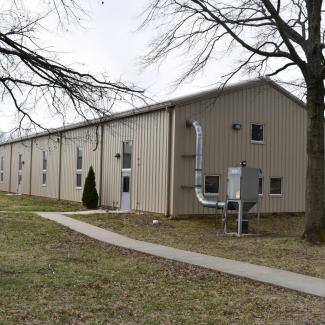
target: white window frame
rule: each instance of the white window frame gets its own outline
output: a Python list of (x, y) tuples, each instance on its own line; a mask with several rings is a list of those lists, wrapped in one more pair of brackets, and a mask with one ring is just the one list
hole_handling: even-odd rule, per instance
[[(82, 188), (82, 177), (83, 177), (82, 173), (83, 169), (82, 170), (83, 164), (83, 148), (81, 146), (77, 146), (76, 151), (76, 164), (75, 181), (75, 187), (77, 190), (81, 190)], [(79, 150), (81, 153), (81, 169), (79, 168), (78, 170), (78, 154)], [(77, 180), (78, 176), (76, 175), (81, 175), (81, 184), (79, 187), (77, 184)]]
[[(283, 177), (281, 176), (271, 176), (269, 180), (269, 196), (272, 197), (282, 197), (283, 195)], [(281, 179), (281, 193), (279, 194), (275, 194), (271, 193), (271, 179), (275, 179), (273, 178)]]
[[(250, 126), (250, 142), (253, 144), (264, 144), (265, 142), (265, 125), (264, 123), (256, 122), (252, 122)], [(253, 125), (256, 125), (263, 126), (263, 140), (259, 141), (260, 140), (253, 140), (252, 137), (252, 131)]]
[(23, 162), (23, 155), (20, 153), (18, 153), (18, 177), (17, 175), (18, 185), (17, 192), (19, 192), (21, 190), (19, 186), (23, 185), (22, 184)]
[[(258, 193), (259, 197), (263, 197), (264, 193), (264, 176), (260, 175), (259, 178), (259, 180), (262, 179), (262, 193)], [(258, 188), (259, 190), (259, 185)]]
[[(48, 159), (48, 152), (44, 150), (43, 152), (42, 150), (42, 173), (41, 171), (42, 179), (42, 185), (43, 187), (47, 186), (47, 175)], [(46, 169), (44, 169), (44, 157), (46, 157)], [(45, 179), (46, 181), (44, 184), (44, 176), (42, 175), (45, 175)]]
[[(219, 196), (220, 192), (220, 178), (221, 178), (220, 174), (207, 174), (205, 175), (204, 176), (204, 180), (203, 184), (204, 194), (206, 196)], [(210, 177), (210, 176), (214, 177), (218, 177), (218, 193), (208, 193), (204, 190), (206, 189), (205, 185), (206, 181), (206, 177)]]
[(4, 181), (4, 156), (1, 156), (0, 167), (0, 183), (3, 183)]
[(23, 157), (22, 154), (19, 153), (18, 156), (18, 172), (22, 172), (23, 166), (23, 159), (22, 161)]
[[(41, 174), (42, 177), (41, 182), (42, 180), (42, 186), (45, 187), (47, 186), (47, 172), (43, 170)], [(44, 184), (44, 174), (45, 176), (45, 181), (46, 181)]]
[[(132, 166), (133, 150), (133, 141), (131, 140), (126, 140), (122, 141), (122, 162), (121, 160), (122, 166), (122, 171), (130, 171), (132, 170)], [(129, 168), (125, 168), (123, 167), (124, 161), (124, 144), (127, 143), (130, 145), (131, 149), (131, 155), (130, 166)]]

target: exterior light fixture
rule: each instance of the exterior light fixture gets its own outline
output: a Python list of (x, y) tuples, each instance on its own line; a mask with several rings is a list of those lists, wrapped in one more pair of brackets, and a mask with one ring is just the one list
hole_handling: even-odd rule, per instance
[(232, 123), (232, 128), (235, 130), (240, 130), (242, 126), (240, 123), (234, 123), (233, 125)]
[(242, 167), (246, 167), (247, 165), (247, 161), (244, 160), (240, 162), (240, 166)]
[(115, 156), (115, 158), (119, 159), (120, 157), (120, 153), (116, 153)]

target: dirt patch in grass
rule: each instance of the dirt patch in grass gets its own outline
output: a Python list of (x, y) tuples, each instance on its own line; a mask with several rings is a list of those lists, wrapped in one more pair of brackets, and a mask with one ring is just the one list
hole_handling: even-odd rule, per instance
[[(314, 246), (307, 243), (301, 238), (304, 223), (302, 215), (274, 216), (269, 216), (261, 219), (260, 228), (262, 236), (236, 237), (224, 236), (221, 231), (221, 223), (216, 222), (214, 218), (208, 217), (193, 218), (180, 220), (172, 220), (163, 217), (159, 218), (161, 224), (155, 227), (151, 221), (157, 218), (150, 215), (138, 214), (103, 214), (99, 215), (79, 215), (74, 217), (97, 226), (115, 231), (133, 238), (216, 256), (239, 260), (261, 265), (270, 266), (301, 273), (325, 278), (325, 245)], [(256, 219), (252, 219), (249, 224), (253, 233), (257, 231)], [(235, 221), (231, 220), (231, 226), (234, 227)]]
[(0, 285), (1, 289), (0, 310), (0, 324), (242, 324), (322, 324), (325, 317), (325, 299), (301, 294), (291, 291), (218, 273), (200, 268), (145, 255), (103, 244), (87, 238), (41, 218), (25, 214), (1, 214), (0, 247)]
[(13, 195), (6, 192), (0, 192), (0, 211), (77, 211), (85, 209), (81, 203), (68, 201), (59, 200), (49, 198), (33, 196), (23, 195)]

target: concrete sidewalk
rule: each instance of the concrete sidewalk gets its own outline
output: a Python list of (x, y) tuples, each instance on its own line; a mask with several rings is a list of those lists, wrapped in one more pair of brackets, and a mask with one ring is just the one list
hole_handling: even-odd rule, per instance
[(187, 251), (165, 246), (146, 242), (132, 239), (127, 237), (89, 224), (63, 215), (62, 213), (50, 212), (36, 212), (36, 214), (44, 218), (49, 219), (87, 236), (109, 244), (168, 259), (177, 261), (202, 267), (233, 275), (242, 277), (274, 285), (321, 297), (325, 297), (325, 279), (318, 278), (282, 270), (218, 257)]

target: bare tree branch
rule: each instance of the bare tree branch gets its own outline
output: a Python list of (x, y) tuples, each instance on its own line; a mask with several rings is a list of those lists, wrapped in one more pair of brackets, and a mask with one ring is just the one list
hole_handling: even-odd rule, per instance
[(27, 123), (37, 128), (47, 129), (47, 126), (40, 122), (33, 113), (37, 109), (46, 107), (52, 114), (64, 117), (69, 110), (74, 112), (83, 119), (106, 117), (110, 115), (114, 101), (129, 104), (139, 101), (144, 104), (146, 100), (142, 89), (131, 84), (129, 85), (119, 81), (111, 81), (106, 74), (97, 75), (84, 71), (79, 71), (60, 62), (58, 54), (43, 47), (38, 37), (39, 32), (44, 29), (48, 18), (56, 19), (57, 24), (62, 25), (79, 22), (81, 16), (86, 14), (85, 10), (79, 6), (79, 1), (73, 0), (39, 0), (40, 11), (29, 11), (28, 2), (21, 0), (9, 0), (0, 11), (0, 88), (2, 101), (8, 98), (16, 109), (20, 117), (19, 128), (27, 127)]
[[(324, 204), (325, 190), (324, 177), (324, 95), (325, 61), (323, 53), (325, 49), (325, 32), (323, 23), (325, 11), (322, 0), (234, 0), (230, 1), (212, 0), (151, 0), (146, 12), (146, 16), (141, 28), (154, 24), (158, 32), (143, 60), (145, 65), (154, 64), (160, 62), (173, 52), (181, 53), (185, 57), (189, 58), (187, 69), (178, 80), (178, 85), (203, 70), (210, 61), (214, 62), (226, 55), (230, 55), (235, 46), (241, 48), (241, 59), (235, 67), (229, 67), (230, 72), (224, 76), (226, 84), (234, 75), (243, 70), (256, 76), (275, 76), (282, 73), (292, 67), (298, 68), (303, 78), (301, 85), (305, 87), (308, 120), (307, 127), (307, 150), (306, 207), (306, 222), (304, 235), (310, 242), (325, 241), (325, 217)], [(220, 55), (220, 48), (224, 49)]]

